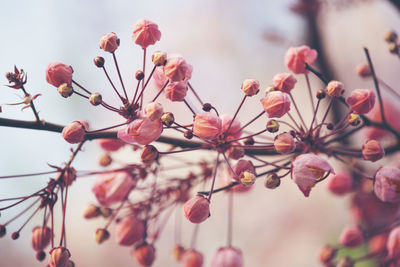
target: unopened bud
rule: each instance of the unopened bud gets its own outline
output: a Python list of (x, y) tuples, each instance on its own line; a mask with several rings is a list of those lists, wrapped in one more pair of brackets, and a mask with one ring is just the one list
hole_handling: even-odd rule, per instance
[(98, 93), (94, 93), (90, 95), (89, 100), (92, 105), (96, 106), (101, 104), (102, 102), (102, 95)]
[(278, 135), (277, 135), (274, 140), (274, 147), (276, 152), (283, 154), (287, 154), (292, 152), (295, 150), (296, 146), (294, 139), (294, 137), (289, 133), (282, 133)]
[(61, 84), (58, 88), (58, 92), (62, 97), (66, 98), (72, 95), (74, 90), (73, 89), (73, 88), (66, 83)]
[(392, 31), (388, 31), (385, 35), (384, 37), (385, 41), (389, 43), (394, 42), (398, 41), (397, 40), (397, 36), (398, 37), (396, 32)]
[(390, 43), (389, 44), (389, 49), (390, 53), (396, 54), (397, 52), (398, 54), (398, 47), (397, 43), (392, 42)]
[(272, 119), (268, 121), (266, 127), (268, 131), (268, 132), (273, 133), (277, 132), (279, 129), (279, 124), (276, 120)]
[(372, 73), (368, 63), (364, 63), (366, 62), (359, 64), (356, 68), (356, 72), (358, 76), (363, 77), (363, 78), (371, 76)]
[(45, 227), (37, 226), (32, 230), (31, 237), (31, 242), (32, 248), (36, 251), (42, 251), (50, 242), (51, 237), (52, 235), (51, 230), (49, 227)]
[(108, 153), (104, 153), (106, 154), (101, 155), (98, 162), (100, 166), (104, 167), (108, 166), (112, 163), (112, 159), (110, 155)]
[(368, 160), (369, 161), (374, 162), (383, 158), (385, 154), (384, 150), (382, 146), (379, 141), (373, 140), (368, 140), (367, 142), (363, 144), (362, 149), (362, 155), (364, 160)]
[(334, 124), (332, 123), (327, 123), (326, 127), (327, 127), (328, 130), (333, 130), (334, 128)]
[(155, 52), (154, 52), (152, 56), (152, 60), (154, 64), (154, 65), (158, 66), (162, 66), (166, 64), (167, 58), (167, 54), (165, 52), (157, 51)]
[(344, 87), (343, 83), (338, 81), (333, 80), (331, 81), (330, 81), (326, 87), (326, 90), (329, 96), (330, 95), (332, 97), (340, 97), (344, 92)]
[(172, 255), (175, 260), (179, 262), (180, 262), (185, 251), (184, 247), (180, 245), (176, 245), (173, 249), (172, 251)]
[(280, 179), (276, 173), (271, 173), (266, 176), (265, 183), (264, 182), (265, 187), (269, 189), (273, 189), (277, 188), (280, 184)]
[[(240, 145), (239, 147), (239, 143), (238, 143), (234, 144), (226, 151), (226, 155), (230, 158), (237, 160), (243, 157), (245, 153), (245, 151)], [(236, 144), (238, 145), (237, 147)]]
[(193, 132), (190, 130), (188, 130), (184, 132), (184, 137), (188, 139), (192, 139), (193, 137)]
[(100, 212), (102, 216), (106, 218), (110, 216), (112, 214), (112, 210), (110, 208), (104, 207), (100, 207)]
[(203, 104), (203, 108), (202, 106), (203, 111), (208, 112), (212, 109), (212, 105), (210, 103), (207, 103)]
[(152, 265), (155, 259), (155, 249), (153, 245), (145, 243), (143, 243), (135, 248), (134, 252), (134, 256), (140, 265), (144, 267), (148, 267)]
[(316, 94), (317, 99), (318, 99), (320, 100), (325, 98), (326, 96), (326, 92), (323, 90), (318, 90)]
[(84, 141), (86, 133), (85, 127), (83, 123), (79, 121), (74, 121), (68, 125), (63, 128), (62, 133), (63, 138), (68, 142), (72, 144), (79, 143), (83, 141)]
[(136, 70), (135, 77), (138, 81), (140, 81), (144, 78), (144, 74), (143, 71), (139, 70), (137, 72)]
[(102, 228), (98, 229), (97, 228), (95, 235), (95, 239), (96, 243), (100, 244), (107, 240), (108, 239), (110, 235), (108, 231), (105, 229), (100, 229)]
[(270, 93), (270, 92), (277, 91), (277, 89), (275, 87), (271, 86), (270, 86), (266, 88), (264, 92), (265, 94), (266, 95)]
[(348, 117), (348, 123), (353, 126), (357, 126), (361, 121), (361, 119), (359, 115), (354, 113), (351, 113)]
[(159, 153), (157, 149), (152, 145), (145, 145), (142, 150), (141, 153), (141, 161), (146, 164), (150, 164), (156, 160), (158, 159)]
[(243, 141), (245, 145), (254, 145), (254, 141), (255, 142), (253, 138), (251, 137), (247, 138), (246, 137)]
[(14, 240), (18, 239), (20, 235), (19, 232), (13, 232), (11, 236), (12, 239)]
[(242, 184), (246, 186), (249, 186), (254, 184), (256, 177), (253, 173), (246, 171), (244, 172), (243, 172), (240, 178), (241, 185)]
[(210, 204), (209, 200), (202, 195), (196, 195), (196, 196), (188, 200), (184, 205), (184, 212), (185, 216), (190, 222), (195, 223), (200, 223), (206, 220), (210, 215)]
[(102, 68), (104, 65), (105, 61), (103, 57), (97, 56), (99, 57), (95, 57), (94, 59), (94, 63), (97, 67)]
[(67, 267), (68, 262), (71, 255), (68, 249), (64, 247), (55, 247), (50, 250), (50, 259), (49, 259), (51, 267)]
[(85, 219), (89, 219), (97, 217), (101, 214), (99, 207), (96, 206), (92, 204), (91, 204), (87, 206), (83, 213), (83, 215)]
[(161, 117), (161, 120), (165, 126), (170, 127), (174, 122), (174, 117), (173, 113), (169, 112), (164, 113)]

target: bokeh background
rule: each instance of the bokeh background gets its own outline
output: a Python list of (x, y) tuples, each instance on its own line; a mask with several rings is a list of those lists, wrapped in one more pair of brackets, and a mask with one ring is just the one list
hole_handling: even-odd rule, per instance
[[(304, 19), (289, 10), (294, 0), (270, 1), (209, 0), (129, 1), (68, 1), (22, 0), (2, 2), (0, 10), (0, 73), (11, 71), (14, 65), (28, 72), (28, 92), (42, 94), (35, 102), (41, 117), (47, 121), (65, 124), (77, 119), (86, 119), (94, 129), (122, 122), (120, 118), (75, 96), (68, 99), (61, 98), (55, 88), (45, 82), (45, 69), (49, 62), (59, 61), (73, 66), (75, 80), (95, 91), (101, 92), (106, 100), (114, 105), (118, 102), (101, 71), (94, 66), (92, 60), (99, 54), (111, 62), (111, 57), (99, 49), (99, 40), (103, 34), (113, 31), (121, 38), (121, 45), (117, 52), (125, 83), (130, 89), (135, 86), (134, 72), (141, 67), (142, 51), (131, 39), (133, 22), (145, 17), (157, 23), (162, 33), (161, 41), (149, 48), (149, 54), (156, 50), (182, 54), (194, 67), (192, 83), (204, 101), (213, 103), (221, 113), (233, 114), (242, 97), (239, 84), (246, 78), (257, 78), (264, 89), (270, 84), (274, 74), (285, 71), (283, 56), (289, 46), (307, 43), (307, 28)], [(243, 250), (246, 266), (319, 266), (316, 255), (319, 247), (326, 242), (334, 243), (343, 226), (350, 221), (348, 214), (349, 199), (331, 196), (322, 183), (313, 190), (310, 198), (305, 198), (288, 177), (276, 191), (265, 190), (261, 178), (250, 193), (235, 197), (233, 245)], [(372, 81), (363, 81), (354, 74), (355, 65), (365, 60), (362, 47), (369, 48), (379, 76), (390, 84), (396, 85), (400, 82), (398, 58), (389, 54), (382, 35), (389, 29), (400, 30), (399, 13), (386, 1), (329, 1), (329, 7), (317, 18), (326, 55), (336, 76), (344, 82), (347, 89), (372, 87)], [(95, 229), (104, 225), (104, 221), (85, 221), (81, 215), (85, 205), (96, 202), (90, 190), (94, 177), (80, 178), (71, 188), (67, 218), (68, 245), (77, 266), (137, 266), (135, 261), (130, 258), (129, 249), (116, 246), (112, 232), (111, 240), (99, 246), (94, 241)], [(48, 164), (59, 165), (68, 160), (70, 147), (59, 134), (0, 127), (0, 175), (16, 174), (49, 170)], [(197, 247), (205, 256), (207, 267), (216, 249), (226, 243), (226, 194), (216, 194), (212, 206), (212, 216), (201, 226)], [(34, 260), (34, 253), (29, 244), (30, 230), (41, 220), (37, 219), (29, 223), (16, 241), (12, 241), (9, 234), (0, 240), (0, 266), (44, 266)], [(24, 195), (39, 189), (45, 185), (49, 176), (0, 180), (0, 198)], [(157, 259), (154, 266), (180, 266), (170, 257), (174, 239), (174, 221), (172, 217), (157, 243)], [(73, 166), (79, 170), (98, 170), (97, 160), (101, 151), (94, 141), (85, 145), (85, 153), (80, 153)], [(246, 103), (238, 117), (244, 123), (260, 112), (259, 95)], [(298, 77), (299, 83), (294, 93), (306, 117), (310, 115), (304, 77)], [(2, 117), (30, 120), (34, 118), (30, 110), (20, 111), (21, 106), (3, 106)], [(4, 86), (0, 91), (0, 104), (20, 102), (19, 92)], [(190, 114), (180, 105), (171, 105), (164, 101), (180, 120), (190, 120)], [(139, 160), (138, 156), (127, 149), (118, 156), (120, 160), (131, 163)], [(188, 245), (193, 227), (183, 219), (183, 244)], [(0, 224), (19, 211), (15, 209), (1, 212)], [(8, 234), (19, 228), (24, 220), (17, 220), (8, 229)], [(317, 79), (312, 78), (314, 91), (322, 86)], [(254, 130), (264, 127), (265, 120), (254, 125)], [(192, 159), (202, 156), (192, 152)], [(3, 77), (2, 84), (8, 82)]]

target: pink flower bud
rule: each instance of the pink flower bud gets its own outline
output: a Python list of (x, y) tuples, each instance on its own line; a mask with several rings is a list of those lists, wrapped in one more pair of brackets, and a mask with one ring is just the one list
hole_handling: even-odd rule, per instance
[(345, 228), (344, 228), (339, 238), (339, 243), (343, 246), (351, 248), (356, 247), (362, 244), (364, 240), (363, 235), (363, 234), (357, 225), (352, 225)]
[(400, 169), (393, 167), (382, 167), (375, 173), (374, 190), (375, 194), (381, 201), (386, 202), (400, 202)]
[(327, 185), (329, 191), (334, 194), (340, 196), (353, 191), (354, 187), (353, 180), (352, 176), (349, 173), (345, 172), (340, 172), (335, 175), (332, 175), (329, 179)]
[(178, 81), (180, 82), (173, 82), (168, 84), (164, 90), (165, 90), (165, 96), (172, 101), (182, 101), (184, 100), (187, 93), (187, 82), (183, 81)]
[(397, 226), (390, 231), (387, 241), (386, 247), (390, 258), (393, 258), (399, 260), (400, 258), (400, 226)]
[[(229, 115), (221, 115), (220, 117), (222, 124), (222, 134), (224, 134), (228, 137), (234, 139), (240, 138), (240, 137), (242, 134), (241, 125), (239, 121), (235, 118), (235, 119), (232, 123), (229, 129), (229, 131), (228, 128), (232, 120), (232, 117)], [(226, 134), (227, 129), (228, 131)]]
[(326, 174), (333, 173), (334, 175), (334, 171), (328, 162), (322, 158), (316, 155), (312, 154), (301, 154), (292, 162), (292, 166), (291, 175), (293, 181), (297, 184), (299, 188), (303, 193), (305, 197), (308, 197), (312, 187), (321, 179), (323, 179)]
[(145, 109), (146, 116), (151, 120), (153, 121), (155, 120), (159, 120), (161, 117), (163, 113), (163, 108), (161, 104), (156, 102), (151, 102), (149, 103), (148, 103)]
[(129, 193), (135, 184), (134, 177), (130, 173), (122, 171), (114, 172), (102, 174), (97, 177), (93, 185), (92, 190), (100, 204), (108, 206), (123, 200)]
[(139, 45), (144, 49), (160, 40), (161, 36), (161, 32), (158, 29), (158, 25), (148, 20), (141, 19), (134, 24), (133, 34), (132, 37), (135, 43)]
[(364, 160), (366, 160), (374, 162), (383, 158), (385, 154), (384, 150), (382, 146), (379, 141), (373, 140), (368, 140), (367, 142), (363, 144), (362, 149), (362, 153)]
[(289, 70), (290, 69), (293, 73), (298, 74), (304, 74), (308, 72), (305, 68), (305, 63), (312, 65), (316, 59), (317, 57), (317, 51), (313, 49), (311, 49), (307, 46), (303, 45), (304, 46), (294, 47), (290, 47), (286, 53), (285, 56), (285, 63)]
[(79, 143), (85, 140), (86, 131), (85, 127), (83, 123), (79, 121), (73, 121), (73, 122), (63, 128), (62, 133), (63, 138), (68, 142), (72, 144)]
[(354, 89), (351, 94), (346, 100), (346, 102), (353, 111), (357, 114), (365, 114), (369, 112), (373, 107), (375, 103), (375, 95), (373, 91), (369, 89)]
[(31, 237), (31, 242), (32, 248), (36, 251), (41, 251), (50, 243), (51, 235), (51, 231), (49, 227), (45, 227), (37, 226), (32, 230)]
[(261, 99), (261, 104), (262, 102), (263, 107), (269, 118), (279, 118), (286, 114), (290, 109), (290, 102), (288, 94), (280, 92), (281, 91), (274, 91), (269, 93), (267, 93), (269, 94), (265, 97)]
[(333, 97), (340, 97), (344, 92), (344, 87), (343, 83), (339, 82), (340, 81), (336, 81), (332, 80), (334, 81), (330, 81), (326, 87), (327, 94)]
[(244, 266), (242, 254), (240, 250), (232, 247), (222, 247), (224, 248), (219, 248), (213, 257), (211, 265), (213, 267), (242, 267)]
[(221, 133), (222, 129), (222, 120), (216, 115), (213, 113), (209, 112), (207, 113), (197, 114), (194, 119), (193, 128), (193, 133), (203, 139), (208, 140), (216, 139)]
[(236, 173), (232, 174), (231, 174), (233, 179), (237, 180), (235, 181), (240, 181), (240, 179), (244, 174), (246, 172), (250, 173), (255, 175), (256, 173), (254, 166), (252, 162), (247, 160), (239, 160), (236, 164), (232, 166), (232, 170)]
[(170, 82), (178, 82), (184, 80), (186, 77), (187, 71), (189, 70), (189, 66), (184, 58), (180, 56), (176, 56), (168, 59), (166, 64), (164, 67), (164, 74), (169, 78)]
[(119, 149), (125, 145), (125, 143), (120, 140), (116, 139), (113, 139), (105, 138), (103, 139), (98, 139), (97, 141), (101, 148), (105, 150), (106, 151), (110, 151), (110, 152), (119, 150)]
[(356, 68), (356, 72), (358, 76), (365, 78), (371, 76), (371, 70), (368, 64), (369, 63), (360, 63)]
[(368, 252), (371, 254), (379, 254), (385, 252), (386, 248), (387, 238), (388, 240), (388, 235), (385, 233), (381, 234), (379, 234), (374, 236), (369, 239), (368, 244)]
[(206, 220), (210, 215), (210, 207), (209, 209), (210, 204), (208, 199), (201, 195), (196, 195), (196, 196), (188, 200), (184, 205), (184, 213), (186, 217), (190, 222), (195, 223), (200, 223)]
[(143, 222), (143, 221), (137, 219), (135, 216), (131, 215), (132, 216), (127, 216), (122, 219), (116, 226), (116, 240), (119, 245), (126, 246), (130, 246), (139, 241), (144, 237), (145, 231), (145, 226)]
[(100, 48), (107, 52), (114, 53), (117, 48), (118, 48), (120, 44), (120, 40), (114, 32), (113, 32), (103, 36), (100, 41)]
[(55, 247), (50, 250), (50, 260), (49, 258), (50, 267), (66, 267), (68, 266), (68, 262), (71, 255), (69, 251), (69, 250), (64, 247)]
[(328, 245), (325, 245), (320, 249), (319, 254), (319, 259), (321, 263), (329, 263), (333, 260), (336, 255), (337, 249), (334, 248)]
[(158, 139), (162, 132), (162, 125), (161, 120), (152, 121), (146, 117), (136, 119), (129, 124), (127, 128), (118, 131), (118, 138), (126, 142), (131, 143), (137, 143), (142, 145), (146, 145)]
[(273, 78), (273, 84), (274, 88), (275, 88), (282, 92), (289, 93), (294, 87), (297, 81), (297, 80), (292, 74), (288, 73), (277, 73)]
[(258, 81), (253, 79), (247, 79), (245, 80), (244, 80), (241, 86), (241, 88), (245, 94), (247, 96), (251, 96), (256, 95), (259, 91), (259, 89), (260, 85)]
[(282, 154), (286, 154), (290, 153), (294, 151), (296, 147), (293, 136), (289, 133), (284, 133), (277, 135), (274, 140), (274, 147), (277, 152)]
[(53, 62), (48, 65), (46, 69), (46, 81), (50, 84), (58, 88), (61, 85), (65, 83), (69, 86), (71, 85), (72, 81), (72, 75), (73, 71), (72, 67), (59, 62)]
[(202, 267), (203, 265), (203, 255), (199, 252), (193, 249), (192, 249), (185, 251), (183, 254), (181, 262), (182, 263), (182, 267)]
[(152, 265), (155, 259), (155, 249), (153, 245), (145, 243), (142, 244), (136, 247), (132, 254), (133, 254), (139, 264), (144, 267), (148, 267)]

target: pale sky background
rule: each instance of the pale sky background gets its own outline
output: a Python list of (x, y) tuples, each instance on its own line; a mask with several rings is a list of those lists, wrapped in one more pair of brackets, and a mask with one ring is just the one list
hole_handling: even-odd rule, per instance
[[(23, 0), (3, 3), (0, 12), (0, 75), (11, 71), (14, 64), (28, 72), (27, 91), (42, 94), (35, 103), (43, 119), (64, 125), (76, 119), (86, 119), (94, 129), (121, 122), (120, 118), (75, 97), (67, 99), (61, 98), (54, 87), (45, 82), (45, 70), (48, 62), (59, 61), (73, 66), (75, 80), (100, 93), (111, 103), (118, 103), (101, 71), (93, 65), (92, 60), (96, 55), (103, 55), (109, 63), (113, 59), (98, 48), (101, 35), (114, 31), (121, 38), (121, 44), (117, 54), (126, 85), (131, 88), (134, 84), (134, 72), (141, 67), (141, 49), (132, 42), (131, 36), (133, 23), (142, 17), (157, 22), (162, 33), (161, 41), (149, 48), (149, 53), (158, 50), (182, 54), (194, 67), (192, 83), (204, 100), (215, 104), (221, 113), (233, 113), (242, 98), (240, 84), (246, 78), (258, 79), (264, 89), (270, 84), (274, 74), (287, 71), (282, 60), (289, 45), (302, 45), (305, 41), (304, 22), (287, 9), (291, 1), (242, 1), (236, 0), (170, 1), (79, 1)], [(256, 183), (255, 191), (235, 198), (234, 245), (243, 251), (246, 266), (298, 266), (302, 267), (319, 266), (316, 255), (319, 247), (326, 242), (334, 242), (341, 230), (349, 221), (347, 212), (348, 198), (337, 198), (330, 195), (323, 184), (316, 186), (309, 199), (305, 199), (288, 176), (276, 191), (265, 190), (262, 179)], [(353, 74), (354, 67), (364, 59), (363, 46), (369, 47), (379, 76), (394, 85), (399, 83), (399, 59), (388, 54), (383, 37), (385, 31), (392, 28), (400, 30), (399, 15), (381, 0), (369, 4), (353, 6), (345, 10), (329, 10), (320, 19), (325, 44), (334, 68), (348, 89), (373, 87), (371, 82), (362, 81)], [(68, 241), (73, 260), (79, 266), (137, 266), (130, 257), (128, 248), (118, 247), (114, 242), (113, 231), (109, 242), (99, 246), (93, 240), (95, 229), (104, 225), (104, 221), (85, 221), (81, 216), (84, 206), (95, 201), (90, 189), (94, 176), (77, 181), (70, 191), (68, 215)], [(47, 163), (59, 165), (68, 159), (70, 146), (58, 134), (25, 130), (0, 128), (0, 175), (15, 174), (48, 170)], [(216, 249), (225, 244), (225, 213), (226, 195), (218, 194), (213, 198), (212, 217), (202, 224), (196, 248), (204, 253), (207, 267)], [(19, 240), (11, 241), (10, 234), (24, 222), (19, 220), (9, 226), (7, 237), (0, 239), (1, 266), (44, 266), (34, 260), (35, 255), (29, 244), (30, 231), (40, 220), (32, 221), (22, 232)], [(0, 181), (0, 198), (25, 194), (43, 187), (49, 177), (30, 178)], [(170, 253), (173, 242), (173, 224), (171, 219), (157, 244), (157, 259), (154, 266), (180, 266), (172, 260)], [(83, 170), (97, 169), (97, 158), (100, 150), (95, 143), (89, 143), (75, 161), (74, 167)], [(246, 103), (239, 115), (240, 121), (245, 122), (260, 112), (260, 95)], [(21, 111), (19, 106), (5, 106), (0, 116), (28, 120), (33, 118), (30, 110)], [(0, 91), (0, 104), (18, 102), (19, 98), (14, 90), (4, 87)], [(267, 42), (263, 36), (266, 30), (273, 30), (288, 39), (283, 45)], [(172, 109), (180, 120), (190, 120), (190, 114), (179, 106)], [(294, 93), (300, 99), (305, 93), (304, 77), (298, 77), (299, 83)], [(184, 241), (187, 246), (193, 226), (184, 221)], [(0, 224), (18, 210), (16, 209), (1, 213)], [(136, 161), (138, 157), (125, 151), (119, 158), (126, 157), (128, 162)], [(314, 77), (312, 83), (315, 90), (322, 86)], [(258, 130), (266, 123), (266, 119), (253, 127)], [(300, 105), (308, 113), (308, 101)], [(6, 79), (2, 77), (1, 84), (6, 84)]]

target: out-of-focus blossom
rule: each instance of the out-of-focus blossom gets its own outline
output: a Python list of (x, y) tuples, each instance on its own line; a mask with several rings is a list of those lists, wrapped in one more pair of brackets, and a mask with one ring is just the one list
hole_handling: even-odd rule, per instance
[(308, 46), (304, 45), (303, 46), (295, 47), (290, 47), (286, 53), (285, 56), (285, 63), (289, 70), (290, 69), (293, 73), (298, 74), (303, 74), (308, 72), (305, 68), (305, 63), (312, 65), (316, 59), (317, 57), (317, 51), (313, 49), (310, 49)]
[(222, 247), (224, 248), (219, 248), (215, 254), (214, 254), (211, 265), (213, 267), (243, 267), (244, 265), (243, 258), (242, 254), (240, 250), (233, 247)]
[(340, 196), (353, 191), (354, 185), (352, 176), (347, 172), (340, 172), (336, 174), (331, 176), (328, 180), (327, 186), (329, 191), (334, 194)]
[(339, 243), (343, 246), (353, 248), (351, 247), (356, 247), (362, 244), (364, 240), (363, 234), (360, 229), (357, 225), (350, 225), (343, 229), (343, 230), (339, 238)]
[(116, 139), (113, 139), (105, 138), (103, 139), (98, 139), (97, 141), (101, 148), (107, 151), (116, 151), (118, 150), (126, 144), (120, 140)]
[(181, 261), (182, 267), (202, 267), (203, 265), (203, 255), (199, 252), (193, 249), (189, 249), (191, 250), (188, 250), (183, 253)]
[[(234, 119), (231, 125), (232, 118), (230, 115), (224, 115), (226, 114), (220, 116), (220, 117), (222, 124), (222, 128), (221, 130), (222, 134), (226, 135), (227, 138), (230, 138), (235, 139), (240, 138), (241, 134), (242, 134), (241, 125), (239, 121), (236, 118)], [(229, 130), (228, 129), (229, 125), (230, 125), (230, 126)], [(228, 132), (226, 132), (227, 130), (229, 131)]]
[(375, 194), (381, 201), (386, 202), (400, 202), (400, 169), (395, 167), (382, 167), (375, 173), (374, 190)]
[(284, 133), (277, 135), (274, 140), (274, 147), (277, 152), (281, 154), (286, 154), (290, 153), (294, 151), (296, 147), (293, 136), (289, 133)]
[(277, 73), (273, 78), (273, 84), (274, 88), (275, 88), (282, 92), (289, 93), (294, 88), (296, 83), (297, 83), (297, 80), (292, 74), (288, 73)]
[(187, 93), (187, 82), (183, 81), (178, 81), (180, 82), (173, 82), (168, 84), (164, 90), (165, 92), (165, 96), (172, 101), (182, 101), (184, 100)]
[(143, 222), (132, 215), (123, 218), (116, 226), (116, 239), (117, 243), (123, 246), (130, 246), (139, 241), (144, 237), (145, 230), (145, 226)]

